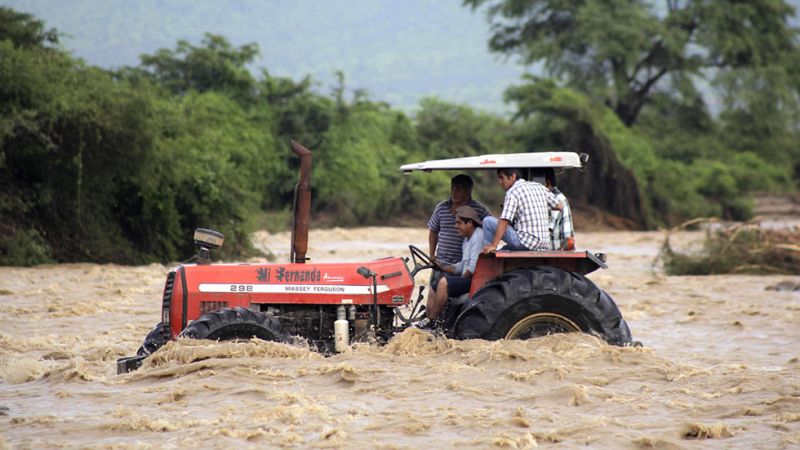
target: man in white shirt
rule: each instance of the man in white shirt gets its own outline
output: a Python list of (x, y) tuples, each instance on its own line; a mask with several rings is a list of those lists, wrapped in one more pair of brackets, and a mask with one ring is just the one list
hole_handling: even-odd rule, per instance
[(561, 210), (562, 206), (551, 192), (543, 185), (533, 181), (529, 182), (522, 178), (520, 169), (500, 168), (497, 172), (499, 182), (506, 192), (503, 209), (499, 219), (488, 217), (484, 219), (484, 232), (486, 244), (482, 250), (487, 253), (495, 251), (501, 240), (505, 242), (507, 250), (532, 250), (536, 251), (549, 250), (550, 246), (550, 232), (548, 227), (551, 209)]

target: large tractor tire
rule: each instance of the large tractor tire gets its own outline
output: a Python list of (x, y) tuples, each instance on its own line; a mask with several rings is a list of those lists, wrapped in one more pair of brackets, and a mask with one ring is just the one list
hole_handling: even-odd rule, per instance
[(164, 334), (163, 323), (160, 322), (148, 333), (143, 342), (142, 346), (138, 349), (137, 354), (139, 356), (144, 356), (152, 354), (165, 344), (167, 340)]
[(263, 313), (240, 307), (226, 308), (207, 313), (187, 326), (180, 336), (197, 339), (222, 340), (248, 339), (255, 337), (264, 340), (283, 342), (291, 342), (291, 336), (285, 333), (278, 319)]
[(534, 268), (513, 270), (497, 277), (486, 284), (464, 308), (455, 325), (454, 337), (458, 339), (525, 339), (554, 333), (573, 332), (583, 332), (596, 335), (610, 344), (621, 346), (632, 345), (631, 333), (617, 306), (610, 296), (583, 275), (548, 266), (539, 266)]

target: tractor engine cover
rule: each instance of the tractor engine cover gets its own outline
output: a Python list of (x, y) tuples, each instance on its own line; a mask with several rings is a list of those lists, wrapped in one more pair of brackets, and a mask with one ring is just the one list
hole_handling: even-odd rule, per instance
[(410, 302), (414, 284), (403, 258), (388, 258), (369, 262), (336, 263), (238, 264), (183, 265), (175, 268), (168, 278), (163, 297), (162, 320), (171, 337), (175, 338), (190, 322), (209, 312), (223, 308), (241, 307), (266, 310), (266, 305), (326, 305), (330, 306), (371, 305), (375, 302), (372, 277), (366, 278), (356, 272), (358, 268), (365, 267), (376, 274), (375, 279), (378, 305), (384, 307), (396, 307), (406, 305)]

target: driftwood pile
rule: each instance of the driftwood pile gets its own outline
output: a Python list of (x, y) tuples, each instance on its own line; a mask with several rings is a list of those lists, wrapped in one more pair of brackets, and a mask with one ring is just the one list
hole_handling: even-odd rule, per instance
[[(661, 264), (668, 275), (704, 275), (737, 273), (758, 274), (777, 274), (800, 275), (800, 231), (797, 227), (782, 229), (763, 228), (757, 223), (752, 222), (729, 225), (714, 223), (713, 219), (695, 219), (669, 230), (656, 262)], [(670, 237), (674, 232), (704, 223), (714, 224), (706, 228), (706, 238), (701, 251), (695, 254), (686, 254), (674, 251), (670, 243)]]

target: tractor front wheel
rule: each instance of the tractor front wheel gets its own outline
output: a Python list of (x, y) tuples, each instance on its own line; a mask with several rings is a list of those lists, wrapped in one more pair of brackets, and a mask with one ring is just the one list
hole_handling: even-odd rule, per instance
[(138, 349), (137, 354), (139, 356), (144, 356), (152, 354), (165, 344), (167, 340), (164, 333), (163, 323), (160, 322), (154, 326), (144, 339), (142, 346)]
[(207, 313), (187, 326), (179, 336), (197, 339), (222, 340), (248, 339), (255, 337), (264, 340), (283, 342), (291, 342), (291, 336), (284, 331), (278, 319), (264, 313), (240, 307), (226, 308)]
[(526, 339), (555, 333), (584, 332), (596, 335), (610, 344), (623, 346), (632, 344), (631, 333), (617, 306), (611, 297), (583, 275), (548, 266), (539, 266), (534, 268), (513, 270), (497, 277), (486, 284), (465, 307), (455, 325), (454, 336), (459, 339)]

